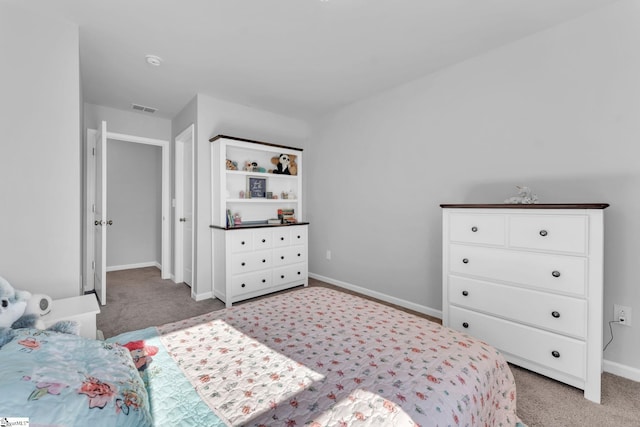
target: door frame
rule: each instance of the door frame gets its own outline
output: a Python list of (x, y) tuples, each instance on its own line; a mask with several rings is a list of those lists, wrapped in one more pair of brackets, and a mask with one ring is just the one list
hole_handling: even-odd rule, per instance
[[(182, 208), (184, 199), (183, 186), (185, 177), (183, 168), (184, 160), (184, 144), (190, 142), (192, 146), (191, 153), (191, 203), (192, 221), (195, 214), (194, 210), (195, 206), (195, 131), (193, 123), (175, 137), (175, 146), (174, 173), (176, 209), (175, 211), (174, 226), (175, 233), (174, 242), (174, 282), (179, 283), (184, 282), (183, 272), (184, 270), (183, 259), (184, 261), (183, 228), (178, 222), (183, 213), (178, 210)], [(191, 290), (195, 289), (195, 256), (194, 252), (195, 246), (195, 227), (192, 222), (191, 233), (191, 269), (192, 273), (191, 282)]]
[[(170, 181), (170, 141), (129, 135), (107, 131), (106, 136), (107, 140), (113, 140), (157, 146), (161, 147), (162, 166), (161, 193), (162, 218), (161, 235), (161, 279), (167, 279), (171, 278), (170, 271), (171, 236), (170, 232), (171, 216)], [(85, 280), (84, 291), (89, 291), (94, 289), (95, 284), (93, 276), (93, 264), (95, 256), (93, 231), (94, 227), (93, 218), (95, 199), (95, 174), (96, 168), (94, 152), (97, 129), (87, 129), (86, 152), (85, 162), (86, 166), (85, 173), (86, 192), (85, 217), (85, 257), (84, 266), (85, 272), (84, 276)]]

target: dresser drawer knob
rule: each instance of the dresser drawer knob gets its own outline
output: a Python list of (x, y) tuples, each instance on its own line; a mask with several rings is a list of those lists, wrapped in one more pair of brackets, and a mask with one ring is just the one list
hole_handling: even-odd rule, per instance
[(265, 263), (266, 263), (266, 259), (263, 259), (262, 262)]
[(560, 272), (556, 270), (557, 271), (553, 271), (552, 274), (552, 276), (557, 278), (561, 276), (561, 273)]
[(554, 311), (551, 313), (552, 317), (557, 318), (561, 317), (560, 316), (560, 313), (558, 311)]
[(554, 350), (554, 351), (551, 352), (551, 353), (554, 358), (558, 358), (560, 357), (560, 353), (559, 352)]
[(281, 256), (281, 260), (284, 260), (285, 257), (283, 256)]
[(539, 235), (540, 233), (540, 236), (544, 237), (548, 235), (548, 232), (545, 230), (540, 230)]
[(241, 245), (245, 245), (245, 241), (241, 241)]
[(479, 229), (475, 226), (474, 225), (471, 229), (472, 232), (477, 232), (478, 230)]
[(262, 239), (262, 243), (265, 243), (266, 241), (266, 239)]
[(282, 280), (283, 279), (286, 277), (283, 275), (280, 276)]
[(462, 326), (465, 328), (468, 328), (469, 326), (470, 325), (466, 322), (463, 322)]
[(465, 258), (461, 261), (465, 264), (468, 264), (469, 262), (470, 261), (466, 258)]
[(242, 289), (243, 288), (246, 287), (246, 284), (242, 283), (244, 284), (241, 284)]
[(284, 237), (280, 237), (280, 240), (283, 241), (285, 240)]
[(266, 279), (262, 279), (262, 283), (266, 283)]
[(246, 264), (247, 263), (243, 262), (242, 261), (241, 266), (245, 266)]
[(463, 290), (465, 291), (462, 291), (462, 295), (464, 296), (468, 296), (469, 294), (467, 290)]

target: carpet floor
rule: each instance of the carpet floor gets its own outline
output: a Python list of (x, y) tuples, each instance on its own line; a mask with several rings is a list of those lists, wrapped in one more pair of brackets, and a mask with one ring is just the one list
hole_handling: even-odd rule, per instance
[[(596, 404), (583, 398), (583, 391), (529, 371), (511, 364), (516, 383), (518, 397), (518, 414), (528, 427), (640, 427), (640, 383), (606, 373), (602, 374), (602, 404)], [(97, 315), (97, 326), (107, 338), (128, 331), (168, 323), (225, 308), (220, 300), (212, 299), (196, 302), (191, 297), (191, 289), (187, 285), (161, 279), (159, 270), (153, 267), (107, 273), (107, 305), (101, 307), (101, 313)], [(310, 278), (309, 286), (325, 286), (338, 290), (348, 292), (343, 289)], [(390, 304), (395, 307), (440, 323), (437, 319)]]

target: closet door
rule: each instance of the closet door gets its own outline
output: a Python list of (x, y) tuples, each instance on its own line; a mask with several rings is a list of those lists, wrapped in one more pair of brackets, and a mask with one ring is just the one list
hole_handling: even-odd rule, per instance
[(95, 151), (96, 163), (95, 198), (94, 223), (95, 227), (94, 252), (94, 285), (97, 297), (102, 305), (106, 305), (106, 246), (107, 210), (106, 172), (107, 170), (107, 135), (106, 122), (102, 121), (96, 136), (96, 147)]

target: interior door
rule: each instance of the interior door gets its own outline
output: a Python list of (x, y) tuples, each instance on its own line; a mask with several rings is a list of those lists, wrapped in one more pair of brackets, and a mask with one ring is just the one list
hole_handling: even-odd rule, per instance
[(106, 177), (107, 167), (107, 135), (106, 122), (102, 121), (97, 133), (96, 138), (95, 159), (96, 157), (95, 198), (94, 223), (95, 227), (94, 252), (94, 286), (98, 299), (102, 305), (106, 305), (106, 275), (107, 205)]
[(193, 147), (193, 143), (192, 138), (184, 142), (183, 147), (183, 201), (182, 205), (183, 210), (183, 214), (181, 218), (183, 226), (183, 281), (191, 287), (192, 282), (192, 261), (193, 257), (192, 248), (193, 224), (193, 167), (192, 163), (193, 159), (192, 153)]

